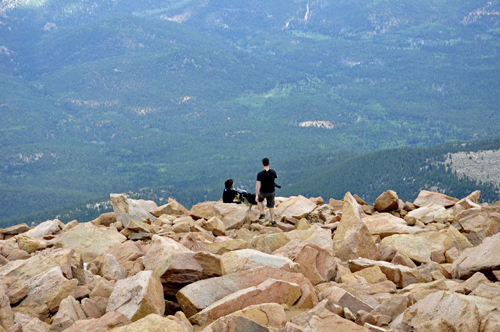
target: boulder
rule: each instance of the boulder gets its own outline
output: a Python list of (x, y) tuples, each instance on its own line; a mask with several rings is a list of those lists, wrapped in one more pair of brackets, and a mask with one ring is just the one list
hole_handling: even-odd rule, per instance
[(19, 248), (29, 254), (39, 250), (43, 250), (43, 249), (47, 248), (47, 244), (45, 241), (31, 237), (26, 235), (26, 233), (15, 235)]
[(16, 225), (1, 229), (0, 232), (1, 234), (10, 235), (15, 235), (29, 231), (30, 229), (27, 224), (23, 223), (24, 224), (20, 224)]
[(407, 219), (412, 218), (425, 224), (428, 224), (434, 222), (443, 222), (448, 221), (451, 217), (443, 206), (435, 204), (431, 204), (423, 207), (421, 207), (409, 212), (405, 218)]
[(117, 230), (113, 228), (98, 227), (91, 223), (82, 223), (69, 230), (60, 238), (56, 244), (56, 247), (63, 248), (70, 248), (74, 249), (76, 253), (81, 254), (84, 262), (90, 262), (102, 254), (115, 245), (126, 241), (126, 237), (117, 232)]
[(392, 190), (388, 190), (380, 195), (375, 201), (374, 204), (374, 209), (379, 212), (383, 212), (388, 211), (395, 210), (398, 208), (399, 204), (399, 200), (396, 192)]
[(126, 276), (117, 260), (114, 256), (110, 254), (106, 254), (103, 258), (102, 263), (100, 267), (100, 275), (108, 279), (110, 279), (117, 280), (126, 278)]
[(367, 226), (363, 222), (359, 210), (359, 205), (349, 192), (344, 196), (344, 205), (342, 211), (342, 218), (333, 238), (333, 247), (334, 255), (344, 261), (361, 257), (377, 260), (380, 260), (380, 253), (372, 238), (371, 234)]
[(431, 254), (434, 252), (441, 252), (442, 254), (452, 247), (453, 241), (446, 233), (436, 232), (427, 232), (414, 235), (402, 234), (389, 236), (383, 239), (380, 244), (382, 249), (388, 246), (394, 246), (398, 252), (402, 252), (405, 254), (415, 262), (424, 263), (431, 261)]
[(281, 255), (290, 259), (300, 264), (300, 272), (309, 279), (312, 283), (314, 285), (335, 279), (337, 263), (331, 254), (322, 248), (310, 243), (306, 243), (297, 239), (291, 241), (273, 253), (275, 255)]
[(497, 212), (497, 210), (490, 209), (486, 207), (476, 207), (464, 211), (458, 214), (454, 219), (458, 222), (465, 232), (469, 233), (475, 231), (476, 229), (480, 229), (484, 231), (484, 236), (488, 237), (500, 232), (500, 213)]
[(193, 233), (189, 233), (185, 235), (184, 235), (179, 243), (190, 250), (194, 252), (210, 252), (209, 247), (204, 243), (196, 238), (196, 237)]
[[(252, 321), (260, 325), (261, 326), (276, 329), (282, 328), (286, 325), (287, 319), (284, 309), (281, 305), (274, 303), (266, 303), (264, 304), (252, 305), (223, 317), (212, 323), (203, 330), (203, 332), (218, 332), (225, 331), (225, 328), (231, 326), (231, 323), (228, 323), (226, 319), (230, 317), (243, 317)], [(247, 326), (243, 322), (241, 326)], [(240, 331), (247, 331), (245, 328)], [(235, 329), (230, 331), (239, 331)]]
[(15, 327), (18, 326), (20, 331), (25, 332), (51, 332), (51, 326), (46, 323), (35, 317), (20, 313), (16, 313), (15, 318), (15, 324), (10, 331), (16, 331)]
[(374, 309), (371, 306), (347, 291), (338, 287), (334, 286), (325, 290), (318, 295), (320, 300), (328, 299), (330, 303), (335, 304), (343, 308), (348, 308), (351, 313), (356, 314), (362, 310), (369, 312)]
[(453, 275), (454, 278), (467, 278), (471, 276), (476, 272), (481, 272), (487, 275), (491, 275), (493, 270), (500, 270), (500, 255), (498, 254), (500, 251), (500, 233), (497, 233), (478, 246), (473, 248), (466, 249), (452, 265)]
[(48, 220), (44, 222), (41, 223), (34, 228), (25, 233), (27, 234), (26, 235), (30, 237), (40, 239), (48, 235), (52, 235), (57, 232), (61, 229), (62, 222), (60, 220), (56, 219), (54, 220)]
[(252, 305), (266, 303), (272, 303), (285, 304), (289, 306), (293, 305), (299, 298), (301, 293), (299, 284), (291, 283), (286, 281), (273, 279), (269, 279), (256, 286), (252, 286), (233, 293), (215, 302), (196, 314), (190, 317), (190, 323), (201, 325), (212, 322), (224, 316)]
[(28, 286), (19, 281), (16, 277), (5, 276), (1, 278), (1, 279), (7, 295), (9, 299), (10, 304), (14, 305), (27, 296), (29, 292)]
[(439, 291), (429, 295), (412, 306), (405, 311), (402, 322), (408, 328), (415, 328), (427, 322), (442, 318), (446, 319), (450, 323), (455, 327), (457, 331), (468, 331), (466, 332), (484, 331), (484, 329), (480, 329), (481, 323), (486, 318), (491, 315), (496, 315), (495, 311), (499, 310), (500, 304), (497, 302), (447, 291)]
[(185, 330), (181, 327), (179, 323), (172, 319), (156, 314), (150, 314), (145, 317), (127, 325), (113, 329), (113, 332), (135, 332), (139, 331), (150, 332), (185, 332)]
[(126, 262), (134, 262), (139, 258), (144, 256), (144, 252), (139, 244), (133, 241), (128, 240), (122, 243), (118, 243), (104, 252), (104, 255), (109, 254), (115, 257), (120, 264), (121, 265)]
[(53, 318), (51, 329), (57, 331), (62, 331), (66, 329), (72, 325), (76, 321), (85, 319), (87, 318), (81, 307), (80, 303), (72, 296), (68, 296), (67, 298), (61, 301), (57, 314)]
[(218, 217), (216, 218), (222, 219), (222, 215), (220, 211), (211, 204), (204, 203), (200, 203), (193, 206), (190, 211), (190, 216), (194, 218), (195, 220), (199, 219), (203, 219), (208, 220), (213, 217)]
[(1, 281), (0, 283), (0, 326), (5, 327), (3, 328), (10, 329), (14, 324), (14, 315), (11, 308), (11, 304), (7, 293), (3, 283)]
[(102, 317), (102, 311), (97, 304), (97, 303), (89, 298), (83, 298), (81, 301), (81, 306), (83, 311), (87, 317), (92, 318), (98, 319)]
[(69, 280), (64, 277), (60, 267), (57, 266), (37, 277), (30, 285), (30, 290), (27, 297), (16, 307), (14, 309), (15, 312), (19, 312), (39, 318), (42, 321), (49, 317), (50, 313), (56, 312), (62, 300), (73, 294), (78, 282), (76, 279)]
[(252, 269), (218, 277), (202, 280), (188, 285), (181, 289), (176, 295), (177, 300), (186, 316), (190, 317), (199, 311), (204, 309), (221, 299), (229, 295), (238, 291), (249, 287), (256, 286), (270, 278), (278, 280), (282, 280), (298, 284), (299, 286), (308, 285), (314, 294), (314, 301), (317, 302), (317, 298), (315, 295), (311, 282), (300, 273), (294, 273), (268, 266), (263, 266)]
[(101, 315), (105, 313), (109, 300), (114, 288), (115, 282), (114, 280), (109, 281), (104, 278), (100, 278), (90, 294), (90, 299), (98, 306), (101, 311)]
[(126, 228), (121, 233), (125, 235), (128, 235), (123, 232), (128, 232), (147, 233), (151, 233), (151, 231), (154, 226), (147, 223), (145, 218), (140, 217), (129, 214), (124, 214), (122, 217), (121, 223)]
[(99, 318), (88, 319), (84, 320), (80, 320), (76, 322), (64, 331), (67, 332), (105, 332), (113, 330), (113, 329), (131, 324), (131, 320), (121, 312), (110, 312)]
[(277, 207), (275, 212), (277, 220), (281, 220), (283, 217), (288, 219), (293, 218), (299, 220), (306, 217), (310, 213), (317, 208), (317, 204), (309, 199), (303, 196), (299, 195), (300, 196), (293, 196), (289, 198), (283, 202)]
[(125, 194), (111, 194), (110, 197), (113, 208), (117, 221), (121, 223), (124, 215), (128, 214), (146, 219), (152, 220), (156, 217), (149, 212), (158, 208), (156, 203), (152, 201), (140, 200), (136, 200), (128, 198)]
[(150, 314), (154, 314), (163, 315), (165, 310), (165, 305), (162, 286), (158, 277), (151, 271), (142, 271), (132, 277), (126, 279), (118, 280), (115, 285), (107, 305), (106, 312), (118, 311), (123, 313), (134, 322)]
[(386, 275), (382, 272), (379, 266), (375, 265), (374, 266), (367, 268), (364, 269), (354, 273), (356, 275), (365, 278), (367, 282), (373, 284), (385, 281), (387, 279)]
[(165, 262), (171, 255), (178, 253), (188, 253), (192, 251), (172, 239), (165, 237), (154, 235), (152, 239), (152, 244), (150, 249), (144, 257), (143, 263), (146, 270), (155, 270), (159, 266)]
[(220, 318), (211, 324), (201, 332), (215, 332), (213, 331), (222, 332), (269, 332), (269, 329), (259, 324), (252, 320), (242, 316), (233, 316), (229, 315)]
[[(225, 226), (226, 231), (227, 230), (240, 228), (244, 224), (247, 219), (249, 211), (247, 207), (243, 204), (229, 204), (218, 202), (214, 206), (221, 214), (221, 219)], [(210, 220), (210, 218), (206, 220)]]
[(288, 258), (266, 254), (256, 250), (250, 249), (243, 249), (241, 250), (233, 251), (223, 254), (220, 258), (223, 274), (229, 274), (244, 270), (252, 269), (258, 266), (266, 265), (271, 266), (291, 272), (299, 272), (299, 264), (295, 263)]
[(202, 226), (203, 227), (208, 231), (212, 232), (213, 234), (214, 235), (219, 236), (224, 235), (225, 231), (226, 231), (226, 227), (224, 223), (222, 220), (216, 217), (212, 217), (203, 223)]
[(423, 189), (419, 194), (417, 198), (413, 203), (415, 206), (420, 207), (429, 206), (434, 204), (439, 205), (444, 207), (448, 207), (452, 206), (458, 202), (459, 200), (440, 193), (428, 191)]
[(249, 248), (250, 246), (248, 242), (240, 239), (235, 239), (233, 240), (228, 240), (217, 242), (207, 244), (210, 251), (210, 252), (214, 254), (221, 255), (227, 252)]
[(184, 215), (189, 215), (189, 210), (187, 209), (179, 203), (174, 199), (169, 198), (168, 203), (150, 211), (150, 213), (156, 217), (159, 217), (164, 214), (169, 215), (181, 216)]
[(362, 218), (362, 220), (365, 224), (372, 235), (379, 235), (382, 239), (385, 237), (396, 234), (415, 234), (423, 231), (419, 228), (408, 226), (404, 219), (396, 217), (389, 213), (380, 213), (371, 216), (367, 216)]
[(110, 213), (106, 213), (102, 214), (97, 218), (92, 221), (91, 221), (94, 225), (99, 226), (103, 226), (108, 227), (113, 224), (117, 222), (116, 216), (114, 212), (108, 212)]

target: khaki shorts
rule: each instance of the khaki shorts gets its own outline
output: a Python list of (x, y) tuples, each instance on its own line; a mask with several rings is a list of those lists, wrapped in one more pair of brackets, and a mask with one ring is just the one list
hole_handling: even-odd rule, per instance
[(275, 194), (274, 192), (272, 193), (259, 193), (258, 197), (258, 201), (261, 202), (263, 202), (265, 198), (267, 203), (266, 206), (269, 208), (274, 208), (275, 206)]

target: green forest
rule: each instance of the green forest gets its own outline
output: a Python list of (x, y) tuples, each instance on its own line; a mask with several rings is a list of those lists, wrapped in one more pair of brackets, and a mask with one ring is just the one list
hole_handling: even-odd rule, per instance
[(332, 197), (339, 198), (348, 190), (371, 202), (383, 191), (393, 188), (403, 199), (412, 201), (421, 189), (432, 188), (459, 198), (479, 188), (485, 201), (498, 201), (498, 189), (487, 183), (480, 184), (458, 177), (438, 164), (445, 154), (461, 147), (455, 142), (470, 142), (472, 149), (496, 149), (500, 119), (500, 56), (500, 1), (413, 1), (350, 3), (327, 0), (319, 2), (298, 1), (222, 0), (113, 1), (49, 0), (41, 2), (19, 2), (7, 0), (0, 7), (0, 223), (38, 222), (60, 216), (62, 220), (89, 220), (109, 208), (109, 204), (93, 210), (85, 206), (107, 201), (110, 193), (128, 192), (135, 197), (165, 198), (174, 197), (187, 206), (203, 200), (218, 199), (223, 181), (230, 177), (251, 192), (262, 157), (269, 157), (284, 187), (278, 194)]

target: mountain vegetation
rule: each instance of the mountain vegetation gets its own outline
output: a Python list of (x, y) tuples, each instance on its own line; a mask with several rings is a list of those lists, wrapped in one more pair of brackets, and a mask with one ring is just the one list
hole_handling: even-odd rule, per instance
[[(279, 173), (284, 193), (341, 197), (348, 189), (370, 201), (387, 186), (410, 201), (421, 188), (431, 188), (461, 197), (477, 183), (461, 180), (439, 163), (444, 154), (460, 146), (446, 145), (429, 150), (425, 147), (460, 141), (467, 142), (499, 137), (500, 58), (499, 1), (459, 0), (381, 2), (309, 1), (209, 0), (130, 1), (126, 0), (85, 2), (80, 0), (20, 1), (7, 0), (0, 4), (0, 221), (9, 223), (16, 218), (31, 218), (38, 222), (41, 215), (78, 209), (113, 193), (148, 188), (176, 197), (186, 205), (205, 199), (217, 199), (222, 181), (231, 176), (250, 191), (262, 157), (268, 156)], [(497, 188), (484, 182), (483, 197), (493, 201)], [(81, 218), (92, 218), (86, 211)]]

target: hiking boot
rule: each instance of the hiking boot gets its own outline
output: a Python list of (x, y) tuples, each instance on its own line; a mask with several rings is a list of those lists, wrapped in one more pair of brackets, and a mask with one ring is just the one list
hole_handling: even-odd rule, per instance
[(265, 219), (265, 214), (260, 214), (259, 219)]
[(275, 221), (271, 221), (271, 226), (276, 226), (276, 222)]

